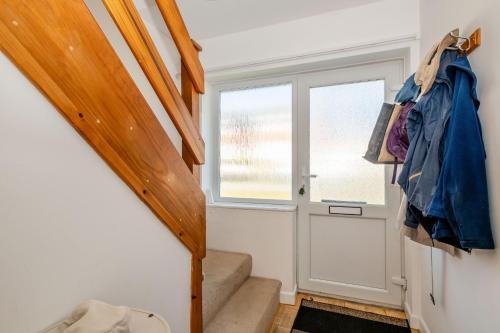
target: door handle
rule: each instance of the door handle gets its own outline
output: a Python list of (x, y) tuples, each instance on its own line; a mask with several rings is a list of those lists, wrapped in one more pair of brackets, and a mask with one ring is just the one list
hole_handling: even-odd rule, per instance
[(304, 174), (303, 177), (306, 178), (316, 178), (319, 176), (316, 174)]
[(316, 178), (319, 176), (316, 174), (307, 174), (303, 173), (302, 175), (303, 179), (304, 180), (302, 185), (300, 189), (299, 190), (299, 194), (303, 196), (305, 193), (305, 178)]

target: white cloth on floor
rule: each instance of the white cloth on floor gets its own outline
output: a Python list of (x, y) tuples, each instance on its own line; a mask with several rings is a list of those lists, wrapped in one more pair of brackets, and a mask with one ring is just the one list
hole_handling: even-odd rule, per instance
[(64, 322), (65, 328), (61, 333), (130, 333), (129, 325), (130, 317), (130, 308), (123, 306), (113, 306), (97, 300), (90, 300), (84, 302), (77, 306), (75, 310), (71, 314)]
[[(117, 307), (98, 301), (88, 301), (78, 306), (68, 319), (52, 326), (41, 333), (61, 333), (104, 332), (121, 333), (125, 332), (136, 333), (171, 333), (168, 323), (159, 315), (145, 310), (122, 307)], [(101, 326), (103, 323), (110, 324), (109, 329), (103, 331)], [(107, 315), (111, 315), (104, 322), (102, 317)], [(127, 326), (125, 324), (128, 319), (128, 330), (124, 330)], [(95, 310), (100, 313), (94, 313), (87, 310)], [(92, 324), (90, 328), (88, 326), (89, 322)]]

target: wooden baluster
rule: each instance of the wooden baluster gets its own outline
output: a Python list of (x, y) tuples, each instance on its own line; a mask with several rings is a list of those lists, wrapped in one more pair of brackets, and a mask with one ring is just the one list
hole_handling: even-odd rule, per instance
[(202, 281), (203, 277), (202, 268), (202, 260), (193, 254), (192, 257), (191, 282), (191, 291), (192, 295), (191, 306), (191, 315), (190, 319), (191, 323), (191, 333), (202, 333), (203, 329), (202, 302)]
[[(182, 96), (187, 107), (190, 112), (196, 127), (199, 128), (200, 120), (199, 100), (200, 98), (198, 92), (196, 91), (192, 81), (186, 67), (184, 63), (182, 63), (181, 75), (182, 89)], [(183, 143), (182, 152), (182, 156), (185, 162), (199, 183), (201, 181), (200, 174), (200, 167), (195, 161), (192, 154), (187, 147)]]
[[(202, 281), (203, 277), (202, 268), (202, 257), (196, 254), (192, 254), (191, 285), (192, 298), (191, 303), (191, 333), (202, 333), (203, 329), (202, 306)], [(200, 120), (200, 97), (194, 85), (185, 63), (182, 62), (181, 74), (182, 94), (183, 99), (193, 119), (194, 124), (199, 130)], [(192, 154), (183, 143), (182, 152), (182, 156), (186, 164), (199, 183), (201, 182), (200, 165), (196, 164)], [(202, 236), (200, 239), (200, 248), (205, 249), (205, 224), (203, 224)], [(201, 52), (201, 47), (193, 41), (193, 44), (198, 52)]]

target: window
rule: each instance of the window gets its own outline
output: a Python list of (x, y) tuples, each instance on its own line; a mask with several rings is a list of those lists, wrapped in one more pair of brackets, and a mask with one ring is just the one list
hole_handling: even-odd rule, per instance
[(279, 85), (228, 91), (221, 91), (220, 96), (220, 170), (219, 194), (221, 198), (262, 199), (271, 200), (292, 200), (292, 114), (293, 94), (292, 84)]
[(385, 184), (384, 167), (380, 165), (375, 165), (362, 158), (379, 113), (380, 107), (384, 101), (384, 80), (372, 81), (315, 87), (310, 89), (310, 165), (311, 173), (319, 176), (311, 181), (311, 201), (320, 202), (356, 202), (374, 204), (385, 204)]

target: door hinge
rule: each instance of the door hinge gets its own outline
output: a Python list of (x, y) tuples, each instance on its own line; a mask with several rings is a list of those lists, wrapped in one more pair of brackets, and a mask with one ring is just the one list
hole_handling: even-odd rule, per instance
[(407, 288), (407, 279), (404, 277), (392, 277), (392, 279), (391, 279), (393, 284), (400, 285), (406, 292)]

